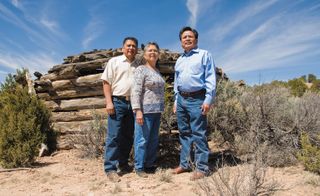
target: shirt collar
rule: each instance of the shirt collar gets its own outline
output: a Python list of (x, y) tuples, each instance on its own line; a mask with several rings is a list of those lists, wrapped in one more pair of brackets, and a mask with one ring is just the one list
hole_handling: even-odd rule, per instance
[(127, 59), (125, 55), (124, 54), (120, 56), (120, 60), (123, 62), (127, 62)]
[(138, 66), (137, 63), (139, 63), (137, 59), (138, 58), (133, 59), (135, 60), (130, 63), (129, 62), (126, 56), (124, 54), (120, 56), (120, 61), (123, 62), (127, 62), (127, 63), (131, 64), (131, 66), (137, 67)]
[(199, 53), (199, 48), (197, 47), (192, 49), (188, 52), (185, 52), (181, 55), (185, 56), (189, 56), (194, 53)]

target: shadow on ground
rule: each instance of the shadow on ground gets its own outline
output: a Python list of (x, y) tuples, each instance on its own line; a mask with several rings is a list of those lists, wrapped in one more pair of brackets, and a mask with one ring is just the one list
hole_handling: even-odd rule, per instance
[[(174, 168), (178, 166), (179, 165), (180, 147), (179, 137), (179, 133), (162, 133), (161, 135), (160, 133), (159, 144), (159, 157), (158, 155), (157, 165), (162, 168)], [(242, 163), (240, 159), (236, 157), (232, 151), (228, 150), (224, 150), (222, 151), (210, 153), (209, 158), (209, 166), (210, 170), (214, 172), (215, 171), (224, 166), (235, 166)], [(192, 154), (191, 157), (195, 157)]]

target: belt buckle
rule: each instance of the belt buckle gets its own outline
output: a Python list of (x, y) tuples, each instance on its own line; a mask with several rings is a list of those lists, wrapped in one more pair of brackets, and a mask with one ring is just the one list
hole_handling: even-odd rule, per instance
[(130, 96), (125, 96), (125, 100), (128, 101), (130, 101)]

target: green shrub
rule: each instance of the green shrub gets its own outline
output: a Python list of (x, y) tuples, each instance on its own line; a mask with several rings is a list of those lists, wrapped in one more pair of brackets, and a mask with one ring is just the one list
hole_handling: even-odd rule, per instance
[(317, 76), (316, 76), (313, 74), (308, 74), (308, 81), (309, 83), (313, 83), (313, 82), (317, 81)]
[(290, 88), (291, 92), (292, 95), (300, 97), (303, 95), (308, 88), (305, 83), (306, 80), (302, 78), (298, 78), (300, 79), (293, 79), (288, 81), (288, 84)]
[(13, 77), (9, 75), (5, 83), (1, 85), (0, 98), (0, 164), (6, 168), (29, 166), (34, 162), (34, 159), (38, 152), (41, 143), (53, 142), (49, 141), (54, 135), (50, 128), (50, 121), (49, 123), (50, 114), (42, 102), (35, 97), (28, 94), (28, 89), (14, 82)]
[(318, 93), (320, 93), (320, 80), (314, 80), (312, 83), (312, 85), (310, 89), (310, 91)]
[[(299, 153), (298, 154), (298, 158), (304, 165), (306, 169), (306, 170), (320, 174), (320, 148), (316, 144), (312, 144), (309, 137), (306, 133), (303, 133), (301, 137), (301, 149)], [(319, 145), (320, 137), (320, 133), (318, 136), (318, 143)]]
[[(173, 86), (167, 82), (165, 84), (165, 96), (164, 94), (165, 106), (164, 111), (161, 116), (161, 122), (160, 129), (163, 131), (169, 132), (170, 133), (172, 129), (177, 129), (176, 115), (173, 114), (173, 110), (174, 98)], [(169, 78), (163, 78), (166, 80)]]

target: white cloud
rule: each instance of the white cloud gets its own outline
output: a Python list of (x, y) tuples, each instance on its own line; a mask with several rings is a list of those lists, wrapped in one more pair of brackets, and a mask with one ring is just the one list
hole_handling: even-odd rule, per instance
[(40, 20), (34, 20), (36, 24), (42, 28), (44, 27), (45, 31), (49, 31), (47, 32), (50, 33), (52, 39), (54, 40), (65, 39), (66, 37), (65, 33), (63, 31), (60, 27), (59, 21), (56, 19), (59, 18), (59, 12), (51, 8), (54, 6), (49, 3), (46, 3), (42, 8), (41, 6), (40, 17), (39, 15)]
[(84, 49), (88, 49), (88, 48), (92, 41), (93, 41), (100, 36), (103, 32), (103, 21), (97, 17), (95, 17), (93, 16), (87, 25), (84, 30), (84, 38), (82, 42), (82, 46)]
[(28, 36), (32, 39), (29, 40), (33, 40), (35, 44), (39, 45), (38, 46), (47, 48), (51, 45), (55, 43), (55, 42), (50, 39), (47, 34), (42, 33), (36, 26), (29, 22), (31, 21), (26, 21), (25, 18), (20, 18), (7, 8), (0, 3), (0, 17), (5, 20), (14, 25), (18, 28), (21, 28), (26, 34)]
[(293, 20), (295, 14), (289, 14), (285, 16), (278, 15), (266, 21), (255, 29), (253, 29), (251, 33), (244, 35), (235, 42), (231, 44), (229, 48), (224, 51), (224, 55), (218, 58), (223, 67), (224, 71), (231, 73), (237, 73), (263, 69), (267, 69), (282, 66), (290, 66), (290, 62), (292, 64), (302, 63), (311, 57), (320, 54), (320, 50), (319, 46), (320, 40), (320, 32), (317, 30), (320, 29), (320, 20), (304, 15), (302, 15), (299, 19)]
[(42, 24), (46, 27), (51, 31), (55, 31), (55, 30), (58, 26), (56, 22), (54, 21), (49, 21), (48, 19), (44, 18), (43, 18), (40, 20), (41, 24)]
[[(83, 39), (82, 43), (82, 47), (85, 49), (87, 49), (91, 43), (93, 41), (99, 36), (95, 34), (90, 34), (92, 35), (85, 35), (87, 36)], [(86, 34), (88, 34), (87, 32)]]
[(60, 30), (59, 23), (56, 21), (48, 19), (48, 17), (47, 16), (43, 16), (40, 20), (41, 25), (43, 25), (47, 30), (60, 38), (64, 38), (65, 37), (64, 33)]
[[(30, 73), (32, 73), (35, 71), (37, 71), (45, 73), (49, 70), (48, 69), (54, 65), (58, 64), (58, 61), (51, 56), (43, 52), (22, 53), (11, 54), (0, 51), (0, 64), (10, 69), (15, 70), (23, 67), (29, 69)], [(1, 71), (5, 74), (7, 72)]]
[(14, 24), (17, 28), (21, 28), (25, 33), (27, 37), (37, 45), (45, 49), (51, 48), (55, 46), (62, 39), (66, 37), (64, 32), (60, 28), (58, 22), (52, 19), (52, 11), (50, 11), (50, 5), (46, 3), (43, 7), (39, 5), (38, 11), (35, 15), (33, 6), (31, 10), (28, 6), (24, 6), (21, 1), (12, 1), (12, 4), (16, 5), (19, 10), (23, 13), (23, 17), (21, 17), (0, 3), (0, 17), (9, 22), (10, 23)]
[(270, 0), (266, 1), (257, 1), (253, 4), (251, 4), (242, 10), (237, 14), (234, 16), (230, 18), (230, 21), (223, 24), (218, 28), (216, 28), (216, 27), (211, 30), (211, 34), (215, 35), (214, 36), (215, 42), (222, 40), (232, 31), (236, 31), (235, 28), (242, 23), (265, 10), (277, 2), (279, 0)]
[(186, 5), (187, 8), (190, 13), (189, 20), (188, 18), (188, 23), (191, 27), (196, 28), (197, 23), (201, 16), (205, 15), (208, 10), (215, 4), (217, 0), (187, 0)]
[(20, 7), (21, 3), (20, 5), (20, 0), (11, 0), (11, 3), (16, 7)]
[(103, 17), (98, 14), (100, 9), (103, 7), (103, 3), (99, 4), (98, 4), (89, 9), (90, 17), (90, 19), (87, 25), (85, 26), (84, 31), (84, 37), (82, 41), (82, 45), (83, 49), (88, 49), (91, 43), (99, 37), (104, 31), (105, 26), (107, 26), (104, 23), (104, 17)]
[(188, 22), (191, 27), (195, 27), (197, 22), (198, 13), (199, 1), (197, 0), (187, 0), (187, 3), (186, 4), (189, 11), (191, 15), (190, 14), (189, 20)]
[(314, 11), (320, 8), (320, 4), (317, 4), (315, 5), (308, 10), (310, 11)]

